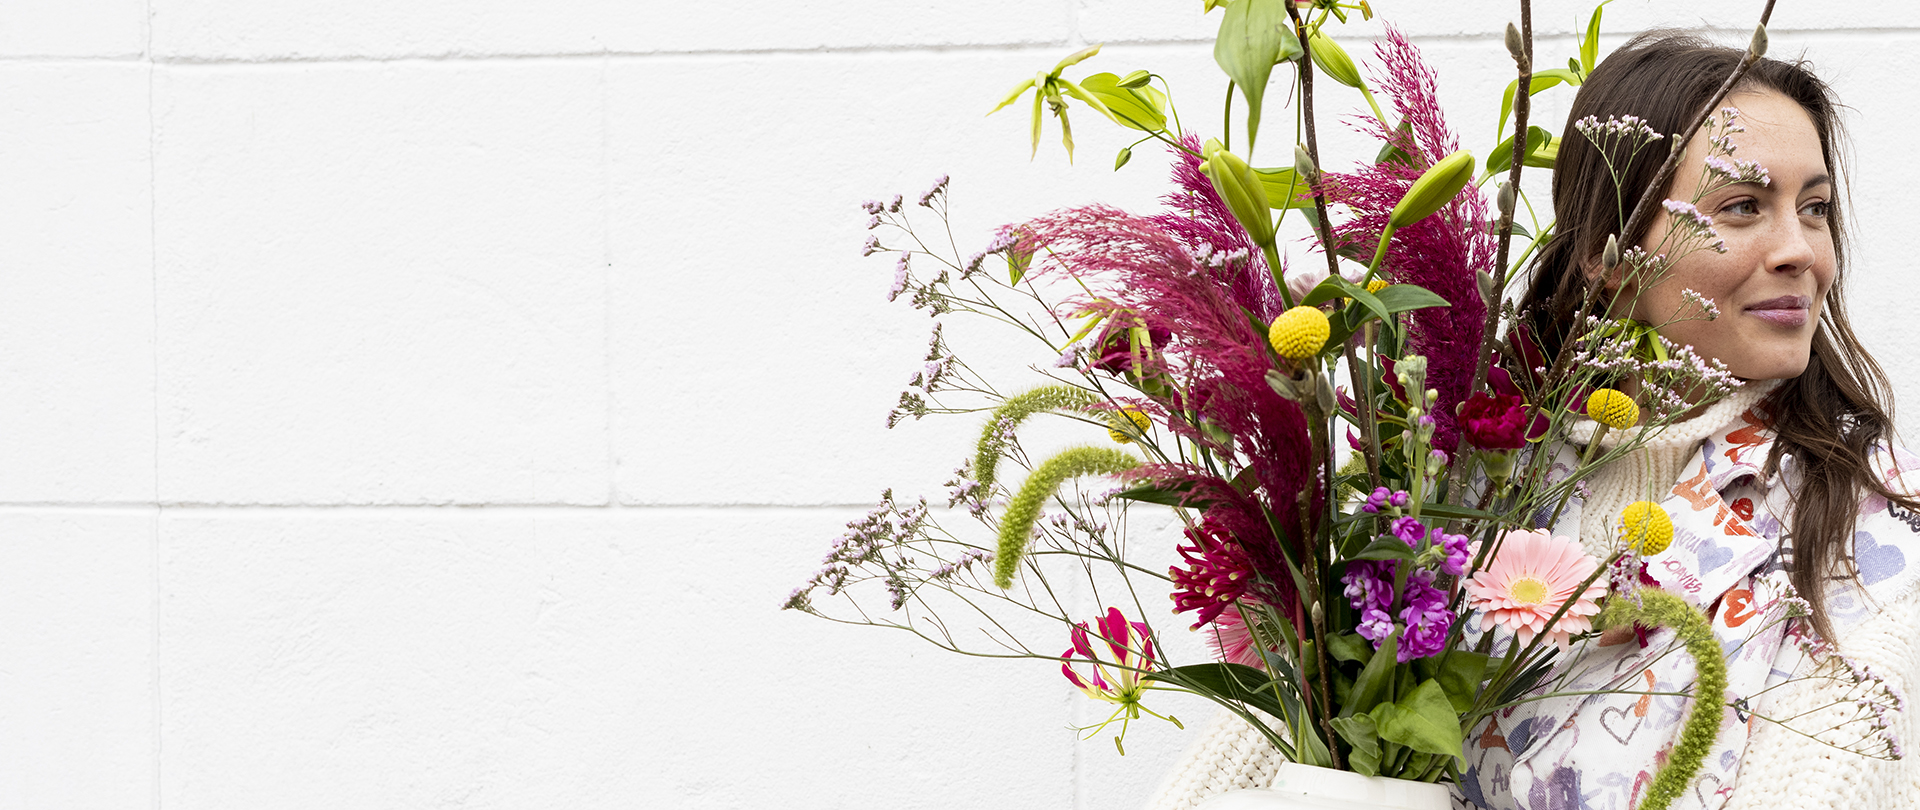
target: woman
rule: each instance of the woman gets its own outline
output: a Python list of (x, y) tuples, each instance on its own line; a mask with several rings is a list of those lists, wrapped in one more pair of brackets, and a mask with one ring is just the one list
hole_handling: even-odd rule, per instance
[[(1600, 471), (1554, 529), (1597, 548), (1609, 541), (1622, 506), (1645, 497), (1663, 503), (1692, 552), (1673, 570), (1649, 571), (1658, 584), (1706, 609), (1729, 657), (1729, 698), (1718, 742), (1676, 807), (1920, 807), (1920, 766), (1888, 757), (1914, 725), (1875, 682), (1855, 686), (1858, 666), (1897, 691), (1920, 676), (1920, 510), (1906, 492), (1920, 480), (1920, 459), (1893, 451), (1886, 378), (1850, 330), (1842, 300), (1844, 243), (1835, 105), (1828, 88), (1801, 65), (1761, 59), (1721, 105), (1739, 109), (1734, 157), (1764, 165), (1769, 177), (1728, 183), (1697, 201), (1727, 250), (1690, 252), (1654, 279), (1603, 268), (1602, 252), (1669, 150), (1646, 148), (1630, 163), (1621, 149), (1608, 156), (1569, 126), (1553, 177), (1557, 233), (1536, 262), (1522, 306), (1551, 356), (1589, 300), (1597, 313), (1660, 324), (1663, 336), (1722, 362), (1748, 384)], [(1693, 678), (1692, 664), (1659, 632), (1613, 634), (1578, 649), (1556, 691), (1602, 691), (1522, 703), (1489, 719), (1470, 736), (1457, 801), (1468, 806), (1538, 810), (1635, 807), (1673, 744)], [(1657, 34), (1637, 38), (1606, 59), (1583, 84), (1568, 120), (1637, 118), (1661, 134), (1679, 131), (1707, 103), (1744, 54), (1684, 36)], [(1194, 748), (1151, 806), (1182, 808), (1215, 791), (1267, 783), (1278, 763), (1278, 753), (1232, 723), (1218, 723)], [(1704, 132), (1691, 141), (1665, 196), (1691, 200), (1710, 155), (1734, 167)], [(1620, 242), (1654, 251), (1670, 225), (1664, 210)], [(1786, 622), (1788, 584), (1811, 605), (1807, 621)], [(1717, 304), (1718, 318), (1698, 318), (1700, 296)]]

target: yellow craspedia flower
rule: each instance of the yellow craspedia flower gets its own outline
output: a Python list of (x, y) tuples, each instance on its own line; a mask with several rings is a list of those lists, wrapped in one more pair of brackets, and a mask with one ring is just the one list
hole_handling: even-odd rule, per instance
[(1367, 283), (1366, 289), (1369, 294), (1376, 294), (1390, 284), (1384, 279), (1375, 279)]
[(1632, 398), (1620, 391), (1608, 388), (1602, 388), (1593, 392), (1587, 400), (1586, 409), (1588, 416), (1607, 427), (1615, 429), (1625, 429), (1637, 423), (1639, 419), (1639, 408)]
[(1140, 409), (1128, 407), (1112, 412), (1108, 418), (1110, 439), (1118, 443), (1132, 443), (1136, 437), (1143, 436), (1151, 425), (1150, 417)]
[(1631, 551), (1642, 556), (1657, 554), (1668, 548), (1672, 542), (1674, 531), (1672, 520), (1665, 510), (1652, 501), (1641, 500), (1628, 505), (1622, 512), (1623, 528), (1623, 539)]
[(1330, 335), (1330, 325), (1326, 316), (1315, 306), (1297, 306), (1283, 313), (1272, 322), (1269, 331), (1269, 339), (1275, 351), (1283, 357), (1292, 360), (1307, 358), (1319, 352), (1325, 345)]

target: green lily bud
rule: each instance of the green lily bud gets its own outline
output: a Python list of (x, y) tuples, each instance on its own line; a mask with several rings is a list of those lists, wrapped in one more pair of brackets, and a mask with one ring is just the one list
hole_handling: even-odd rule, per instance
[(1148, 70), (1136, 70), (1123, 77), (1116, 85), (1121, 88), (1134, 89), (1147, 86), (1152, 75)]
[(1131, 151), (1130, 147), (1123, 147), (1118, 154), (1114, 166), (1114, 170), (1117, 171), (1122, 167), (1128, 163), (1131, 157)]
[(1274, 237), (1269, 205), (1263, 186), (1257, 175), (1246, 162), (1226, 149), (1218, 149), (1211, 154), (1203, 168), (1230, 211), (1245, 229), (1257, 245), (1270, 245)]
[(1309, 37), (1309, 44), (1313, 62), (1321, 71), (1341, 84), (1357, 89), (1365, 86), (1352, 59), (1341, 46), (1316, 29)]
[(1473, 179), (1475, 160), (1467, 150), (1460, 150), (1442, 159), (1415, 181), (1409, 190), (1392, 211), (1389, 222), (1396, 229), (1420, 221), (1446, 205)]

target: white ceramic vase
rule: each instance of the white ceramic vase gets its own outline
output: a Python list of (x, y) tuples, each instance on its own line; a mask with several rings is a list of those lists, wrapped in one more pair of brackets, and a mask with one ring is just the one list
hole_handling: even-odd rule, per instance
[(1443, 785), (1383, 777), (1367, 777), (1356, 773), (1294, 763), (1284, 763), (1270, 788), (1238, 790), (1212, 796), (1200, 803), (1196, 810), (1451, 810), (1450, 791)]

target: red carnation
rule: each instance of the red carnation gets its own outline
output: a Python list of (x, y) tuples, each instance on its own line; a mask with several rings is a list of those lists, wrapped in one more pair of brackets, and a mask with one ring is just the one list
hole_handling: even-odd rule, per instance
[(1473, 395), (1462, 406), (1459, 421), (1468, 443), (1478, 448), (1493, 451), (1508, 451), (1518, 449), (1525, 445), (1528, 436), (1525, 402), (1517, 395), (1484, 391)]

